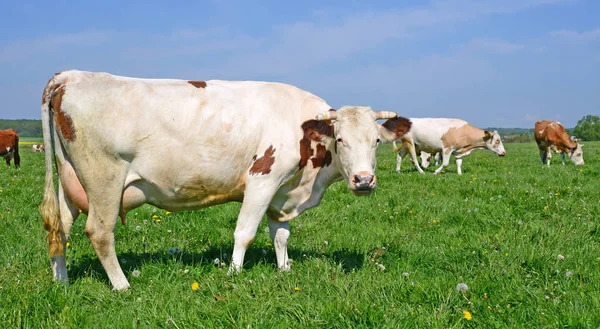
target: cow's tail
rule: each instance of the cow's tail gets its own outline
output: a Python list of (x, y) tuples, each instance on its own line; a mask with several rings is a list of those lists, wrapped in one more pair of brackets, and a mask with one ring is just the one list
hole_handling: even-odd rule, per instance
[(393, 144), (392, 142), (394, 152), (399, 152), (403, 149), (405, 148), (405, 144), (403, 142), (400, 147), (397, 147), (396, 142), (394, 139)]
[(43, 94), (41, 111), (44, 146), (46, 150), (45, 155), (45, 179), (43, 200), (39, 208), (40, 214), (43, 220), (45, 230), (49, 231), (47, 237), (50, 257), (58, 255), (63, 255), (63, 245), (61, 235), (60, 213), (57, 195), (54, 185), (53, 178), (53, 156), (54, 136), (52, 120), (51, 101), (53, 91), (60, 86), (59, 80), (60, 74), (56, 74), (47, 84)]

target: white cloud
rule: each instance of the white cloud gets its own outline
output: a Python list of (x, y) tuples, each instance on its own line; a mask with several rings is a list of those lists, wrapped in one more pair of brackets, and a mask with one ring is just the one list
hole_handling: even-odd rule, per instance
[(511, 43), (506, 41), (493, 39), (473, 39), (470, 45), (476, 49), (480, 49), (494, 53), (498, 53), (507, 54), (514, 53), (525, 48), (525, 46), (521, 44)]
[(600, 27), (592, 30), (580, 32), (564, 29), (556, 31), (551, 32), (550, 34), (555, 37), (563, 38), (568, 40), (575, 41), (583, 42), (600, 40)]
[[(17, 42), (7, 44), (0, 52), (0, 62), (9, 62), (23, 59), (30, 56), (59, 51), (67, 46), (95, 46), (110, 41), (113, 34), (111, 31), (85, 31), (87, 32), (72, 33), (56, 35), (46, 36), (28, 40)], [(64, 52), (70, 49), (63, 49)]]

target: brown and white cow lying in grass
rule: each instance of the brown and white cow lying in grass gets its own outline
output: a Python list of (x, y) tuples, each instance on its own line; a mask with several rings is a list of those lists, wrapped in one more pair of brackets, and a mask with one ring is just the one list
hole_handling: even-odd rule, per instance
[[(114, 229), (119, 215), (124, 222), (127, 212), (146, 203), (171, 211), (197, 209), (232, 201), (242, 202), (235, 230), (231, 272), (242, 269), (245, 252), (253, 240), (262, 217), (266, 214), (279, 268), (287, 271), (290, 267), (287, 250), (290, 220), (319, 204), (327, 187), (337, 181), (344, 180), (349, 190), (358, 195), (368, 195), (376, 188), (376, 150), (382, 139), (390, 141), (401, 137), (410, 129), (410, 121), (391, 112), (375, 112), (364, 106), (347, 106), (335, 111), (323, 99), (292, 86), (279, 83), (243, 81), (195, 81), (127, 78), (103, 73), (68, 71), (55, 75), (47, 84), (42, 97), (42, 117), (45, 148), (46, 174), (44, 198), (40, 210), (48, 236), (54, 279), (68, 282), (65, 260), (65, 247), (73, 222), (82, 211), (88, 215), (85, 231), (114, 288), (118, 290), (129, 288), (129, 283), (120, 266), (115, 252)], [(52, 156), (56, 158), (59, 181), (57, 195), (53, 183)], [(378, 119), (389, 119), (382, 125), (376, 124)], [(164, 150), (163, 156), (157, 156), (157, 149)]]
[[(506, 153), (500, 137), (497, 131), (491, 132), (473, 126), (463, 120), (458, 119), (436, 118), (410, 118), (412, 125), (411, 130), (401, 138), (402, 146), (399, 148), (393, 147), (396, 152), (407, 149), (413, 162), (419, 173), (423, 172), (416, 159), (416, 154), (417, 150), (433, 154), (437, 152), (441, 152), (442, 158), (442, 165), (433, 173), (438, 174), (449, 164), (450, 156), (454, 155), (456, 159), (457, 169), (458, 174), (462, 175), (462, 158), (476, 149), (488, 149), (496, 154), (503, 157)], [(399, 171), (402, 159), (406, 152), (399, 152), (397, 156), (397, 170)]]
[(32, 147), (32, 152), (44, 152), (45, 150), (44, 145), (42, 144), (33, 144)]
[(17, 133), (11, 128), (4, 130), (0, 130), (0, 157), (4, 158), (6, 162), (7, 166), (10, 166), (10, 162), (14, 157), (14, 164), (16, 168), (20, 167), (19, 142), (19, 137)]
[(535, 139), (539, 149), (541, 162), (549, 166), (552, 157), (551, 150), (561, 154), (562, 164), (565, 165), (565, 154), (569, 155), (568, 156), (575, 165), (583, 165), (584, 163), (582, 149), (583, 145), (571, 139), (562, 125), (558, 122), (543, 120), (535, 123), (534, 131)]

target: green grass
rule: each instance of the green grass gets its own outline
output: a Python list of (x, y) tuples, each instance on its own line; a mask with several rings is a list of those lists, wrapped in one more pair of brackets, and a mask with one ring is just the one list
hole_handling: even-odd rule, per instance
[[(541, 165), (535, 144), (506, 144), (508, 155), (502, 159), (486, 151), (476, 151), (463, 161), (464, 176), (457, 176), (454, 163), (442, 175), (418, 174), (407, 160), (400, 175), (395, 173), (395, 157), (389, 145), (382, 145), (378, 157), (378, 189), (372, 197), (356, 198), (340, 182), (330, 187), (320, 205), (292, 221), (289, 251), (293, 261), (291, 273), (281, 273), (276, 269), (274, 252), (263, 222), (247, 256), (245, 269), (239, 276), (227, 277), (227, 267), (215, 265), (214, 259), (228, 263), (233, 244), (233, 232), (240, 205), (234, 203), (193, 212), (169, 213), (146, 205), (129, 213), (126, 226), (118, 224), (116, 230), (117, 252), (132, 288), (125, 292), (114, 292), (84, 232), (85, 215), (76, 220), (68, 250), (70, 286), (52, 283), (44, 232), (37, 209), (42, 197), (43, 173), (43, 153), (22, 152), (22, 170), (0, 167), (0, 251), (0, 327), (13, 328), (139, 328), (158, 327), (181, 328), (225, 327), (246, 328), (450, 328), (597, 328), (600, 324), (600, 143), (587, 142), (584, 148), (585, 167), (562, 166), (557, 156), (550, 169)], [(457, 283), (466, 283), (470, 289), (463, 295), (456, 290)], [(171, 255), (167, 250), (178, 246), (182, 252)], [(472, 314), (471, 322), (463, 318), (464, 309)], [(199, 290), (190, 289), (198, 281)]]

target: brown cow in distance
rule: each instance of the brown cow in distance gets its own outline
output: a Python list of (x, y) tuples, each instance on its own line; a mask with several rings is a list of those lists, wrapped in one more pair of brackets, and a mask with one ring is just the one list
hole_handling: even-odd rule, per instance
[(551, 153), (551, 149), (558, 153), (560, 152), (563, 165), (565, 165), (565, 152), (575, 165), (583, 165), (584, 163), (582, 152), (582, 145), (571, 140), (571, 139), (563, 126), (558, 122), (543, 120), (535, 123), (534, 134), (540, 153), (541, 163), (550, 166), (550, 161), (552, 157)]
[(20, 168), (20, 159), (18, 146), (19, 140), (18, 134), (12, 129), (10, 128), (6, 130), (0, 130), (0, 157), (3, 157), (6, 161), (7, 165), (10, 166), (10, 162), (14, 157), (14, 163), (15, 167)]

